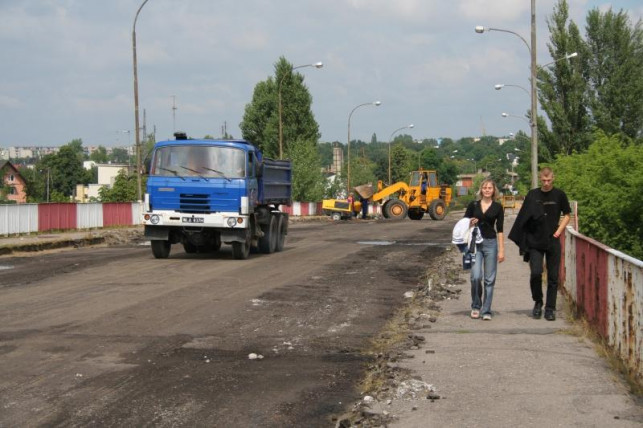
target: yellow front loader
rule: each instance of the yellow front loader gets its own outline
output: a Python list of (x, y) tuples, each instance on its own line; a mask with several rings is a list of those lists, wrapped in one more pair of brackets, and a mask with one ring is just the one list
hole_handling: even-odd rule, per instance
[[(382, 205), (383, 217), (398, 220), (404, 219), (407, 215), (411, 220), (421, 220), (427, 211), (433, 220), (442, 220), (446, 216), (447, 208), (451, 202), (452, 192), (450, 186), (438, 184), (437, 171), (420, 169), (411, 173), (409, 183), (400, 182), (384, 187), (382, 181), (378, 181), (377, 192), (371, 195), (373, 202), (381, 202), (387, 199)], [(360, 192), (363, 198), (368, 196)]]

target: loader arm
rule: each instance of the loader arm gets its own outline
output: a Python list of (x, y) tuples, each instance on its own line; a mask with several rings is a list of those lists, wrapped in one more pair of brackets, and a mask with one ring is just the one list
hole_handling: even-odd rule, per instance
[(398, 182), (384, 188), (379, 188), (382, 186), (378, 185), (378, 192), (374, 194), (372, 198), (374, 202), (380, 202), (386, 197), (398, 192), (408, 192), (409, 188), (408, 184), (404, 182)]

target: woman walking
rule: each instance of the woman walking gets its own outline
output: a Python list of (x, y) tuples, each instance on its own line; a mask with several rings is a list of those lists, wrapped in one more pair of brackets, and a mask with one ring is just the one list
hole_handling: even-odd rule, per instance
[(491, 308), (498, 263), (504, 261), (504, 244), (503, 233), (504, 211), (502, 205), (495, 200), (500, 195), (493, 179), (487, 178), (481, 182), (477, 200), (470, 203), (467, 208), (464, 216), (471, 219), (470, 226), (477, 226), (483, 239), (482, 243), (476, 244), (475, 261), (471, 269), (471, 294), (472, 298), (471, 311), (471, 318), (478, 319), (482, 315), (482, 320), (492, 320)]

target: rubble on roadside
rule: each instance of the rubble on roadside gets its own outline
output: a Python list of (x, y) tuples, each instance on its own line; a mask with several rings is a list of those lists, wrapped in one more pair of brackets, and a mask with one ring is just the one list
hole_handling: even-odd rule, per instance
[[(395, 400), (413, 401), (418, 400), (429, 400), (434, 401), (442, 398), (432, 385), (420, 379), (415, 378), (406, 370), (399, 367), (397, 363), (402, 359), (409, 358), (405, 351), (419, 349), (426, 345), (424, 336), (413, 332), (417, 330), (430, 329), (432, 324), (438, 321), (440, 310), (439, 302), (449, 299), (458, 299), (462, 290), (460, 285), (464, 282), (460, 277), (461, 267), (457, 261), (455, 251), (448, 249), (439, 257), (433, 260), (427, 271), (423, 283), (415, 289), (405, 292), (406, 302), (386, 329), (378, 334), (382, 344), (389, 340), (385, 349), (379, 349), (366, 369), (367, 384), (360, 398), (353, 406), (351, 411), (335, 419), (335, 428), (362, 427), (380, 427), (385, 426), (396, 418), (388, 409)], [(436, 350), (426, 349), (427, 354)]]

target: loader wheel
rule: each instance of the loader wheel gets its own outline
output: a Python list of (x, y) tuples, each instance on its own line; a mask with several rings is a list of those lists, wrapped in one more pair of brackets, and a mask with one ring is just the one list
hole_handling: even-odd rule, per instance
[(443, 220), (447, 214), (445, 202), (441, 199), (436, 199), (431, 202), (429, 209), (429, 213), (430, 217), (434, 220)]
[(341, 213), (337, 212), (333, 212), (331, 216), (332, 220), (337, 221), (341, 220), (342, 216)]
[(386, 200), (382, 206), (382, 214), (384, 218), (389, 218), (389, 217), (388, 213), (387, 208), (389, 204), (390, 200)]
[(410, 209), (408, 212), (408, 217), (412, 220), (420, 220), (423, 218), (424, 214), (424, 213), (422, 210), (418, 209)]
[(385, 211), (387, 212), (389, 218), (393, 220), (400, 220), (404, 219), (407, 215), (408, 209), (406, 204), (402, 200), (394, 199), (389, 201)]

